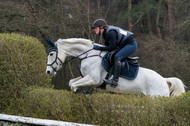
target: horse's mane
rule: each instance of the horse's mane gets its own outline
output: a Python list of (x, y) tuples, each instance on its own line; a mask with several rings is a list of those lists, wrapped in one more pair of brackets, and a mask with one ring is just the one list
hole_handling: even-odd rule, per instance
[(56, 43), (65, 44), (80, 44), (85, 45), (91, 48), (93, 47), (93, 41), (89, 40), (90, 39), (78, 38), (70, 38), (66, 39), (58, 39)]
[(58, 48), (59, 49), (61, 50), (68, 55), (75, 56), (84, 52), (93, 48), (93, 42), (91, 40), (82, 38), (70, 38), (66, 39), (58, 39), (56, 43), (56, 44)]

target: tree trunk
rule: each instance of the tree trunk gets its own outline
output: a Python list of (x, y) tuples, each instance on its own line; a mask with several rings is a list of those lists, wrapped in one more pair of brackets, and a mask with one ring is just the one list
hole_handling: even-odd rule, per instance
[(152, 27), (151, 22), (150, 13), (148, 11), (147, 16), (148, 26), (148, 30), (149, 34), (152, 34)]
[[(129, 32), (130, 31), (132, 31), (132, 21), (131, 16), (129, 16), (128, 21)], [(131, 0), (128, 0), (128, 12), (131, 13), (130, 10), (131, 12), (131, 5), (132, 7), (131, 2)]]
[(169, 31), (169, 37), (172, 38), (173, 24), (173, 16), (172, 11), (173, 5), (172, 7), (173, 1), (174, 0), (168, 0), (168, 17)]
[[(152, 26), (151, 21), (150, 12), (147, 13), (147, 17), (148, 25), (147, 23), (148, 27), (148, 33), (151, 34), (152, 34)], [(146, 6), (148, 6), (149, 2), (149, 0), (146, 0)]]
[(101, 13), (101, 9), (100, 4), (101, 0), (97, 0), (98, 10), (98, 16), (101, 17), (102, 17)]
[(168, 12), (167, 5), (164, 1), (162, 4), (162, 7), (164, 11), (164, 34), (166, 38), (169, 34), (168, 21)]
[[(159, 39), (163, 39), (162, 38), (159, 26), (159, 21), (160, 13), (160, 9), (157, 10), (156, 23), (156, 27), (157, 35)], [(159, 0), (159, 7), (161, 7), (161, 0)]]

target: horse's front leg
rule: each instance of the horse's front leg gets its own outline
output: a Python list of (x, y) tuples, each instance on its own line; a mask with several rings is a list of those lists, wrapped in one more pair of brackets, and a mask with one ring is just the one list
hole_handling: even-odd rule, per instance
[(69, 82), (69, 86), (71, 87), (71, 84), (82, 78), (82, 76), (78, 76), (80, 77), (77, 77), (73, 79), (72, 78)]
[(69, 84), (71, 88), (72, 91), (76, 92), (78, 88), (84, 86), (88, 86), (97, 85), (93, 78), (89, 75), (87, 75), (82, 78), (80, 79), (79, 77), (77, 81), (73, 81), (71, 82), (70, 80)]

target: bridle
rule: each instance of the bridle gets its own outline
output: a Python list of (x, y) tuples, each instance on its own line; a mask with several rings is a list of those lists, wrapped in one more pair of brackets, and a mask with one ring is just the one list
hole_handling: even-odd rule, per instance
[[(55, 48), (49, 52), (50, 55), (50, 52), (55, 51), (56, 53), (56, 57), (54, 61), (50, 64), (48, 64), (46, 65), (52, 67), (52, 69), (56, 72), (57, 71), (56, 68), (53, 67), (53, 66), (56, 62), (57, 66), (58, 64), (57, 60), (59, 60), (61, 64), (59, 65), (63, 65), (66, 64), (71, 61), (77, 58), (79, 59), (79, 57), (87, 53), (88, 52), (89, 52), (94, 49), (90, 49), (77, 56), (71, 58), (65, 61), (66, 62), (61, 61), (61, 60), (58, 56), (58, 50), (59, 49)], [(102, 58), (101, 53), (103, 51), (100, 51), (99, 55), (94, 55), (88, 56), (87, 54), (84, 58), (80, 59), (81, 61), (90, 57), (98, 56)]]
[[(52, 68), (56, 73), (56, 68), (55, 68), (52, 66), (56, 63), (58, 65), (57, 59), (58, 60), (61, 62), (62, 65), (63, 63), (59, 57), (58, 56), (58, 49), (56, 47), (55, 49), (50, 52), (55, 51), (56, 52), (56, 56), (54, 61), (50, 64), (48, 64), (46, 65), (52, 67)], [(50, 53), (49, 52), (49, 54), (50, 54)]]

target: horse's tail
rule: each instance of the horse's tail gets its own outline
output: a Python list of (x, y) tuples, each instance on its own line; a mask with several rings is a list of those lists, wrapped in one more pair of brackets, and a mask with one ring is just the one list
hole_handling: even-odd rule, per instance
[(170, 96), (178, 96), (182, 94), (183, 93), (185, 93), (185, 87), (186, 87), (180, 79), (175, 77), (170, 77), (172, 78), (165, 78), (168, 85), (169, 86)]

